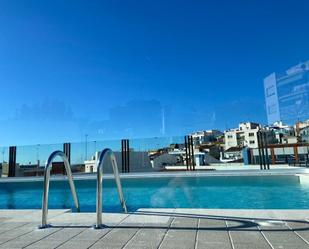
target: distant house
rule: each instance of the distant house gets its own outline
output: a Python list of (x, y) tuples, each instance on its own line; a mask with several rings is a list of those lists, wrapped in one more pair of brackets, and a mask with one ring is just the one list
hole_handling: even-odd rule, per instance
[(177, 155), (173, 154), (166, 154), (168, 153), (160, 155), (153, 159), (152, 163), (154, 170), (160, 170), (164, 169), (165, 166), (171, 166), (176, 165), (179, 161), (179, 159)]
[(229, 148), (238, 147), (242, 147), (246, 146), (251, 148), (255, 148), (258, 146), (257, 139), (257, 133), (260, 129), (260, 125), (256, 123), (248, 122), (244, 122), (246, 123), (240, 123), (238, 128), (234, 129), (231, 129), (224, 132), (225, 138), (225, 149), (228, 150)]
[(288, 136), (283, 137), (282, 142), (282, 144), (294, 144), (298, 142), (298, 138), (297, 137), (292, 135), (288, 135)]
[(220, 157), (220, 151), (222, 151), (222, 148), (218, 145), (212, 144), (208, 144), (210, 145), (203, 145), (199, 146), (199, 150), (204, 153), (209, 155), (216, 159), (219, 159)]
[(299, 134), (301, 142), (304, 142), (309, 143), (309, 126), (308, 126), (301, 128), (299, 132)]
[[(153, 171), (153, 169), (147, 152), (141, 151), (143, 152), (137, 151), (130, 151), (129, 157), (130, 163), (130, 172), (144, 172)], [(85, 173), (88, 173), (97, 172), (97, 168), (96, 163), (99, 157), (99, 152), (95, 152), (97, 153), (91, 158), (93, 159), (84, 161), (85, 167)], [(110, 160), (106, 160), (106, 164), (104, 168), (104, 172), (107, 173), (113, 173), (112, 165), (111, 164)], [(118, 169), (120, 173), (121, 171), (121, 162), (122, 158), (121, 156), (121, 152), (114, 152), (118, 165)]]
[(8, 163), (3, 162), (2, 164), (1, 162), (1, 177), (8, 177), (9, 171), (9, 167)]
[[(259, 124), (250, 122), (243, 122), (245, 123), (240, 123), (238, 128), (234, 129), (231, 129), (224, 132), (225, 138), (225, 150), (228, 150), (229, 148), (236, 147), (240, 147), (257, 148), (258, 146), (258, 139), (257, 135), (261, 127)], [(263, 129), (263, 132), (266, 133), (267, 138), (267, 142), (268, 141), (272, 143), (274, 140), (275, 135), (273, 131), (268, 129)]]
[(271, 142), (273, 143), (290, 143), (288, 137), (294, 136), (295, 135), (294, 128), (291, 126), (285, 125), (281, 122), (275, 122), (275, 123), (266, 127), (267, 130), (272, 130), (275, 135), (274, 141)]
[(242, 159), (242, 148), (240, 147), (230, 147), (229, 149), (225, 150), (224, 155), (226, 159), (230, 159), (237, 160)]
[(212, 143), (216, 141), (218, 137), (222, 136), (223, 134), (221, 131), (217, 130), (207, 130), (205, 131), (199, 131), (189, 134), (192, 136), (193, 142), (195, 146), (198, 145), (207, 144)]

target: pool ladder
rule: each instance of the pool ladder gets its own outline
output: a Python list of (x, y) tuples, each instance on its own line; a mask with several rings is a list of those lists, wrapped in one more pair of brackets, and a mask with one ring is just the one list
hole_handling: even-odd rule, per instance
[(117, 162), (114, 154), (111, 149), (104, 149), (100, 154), (99, 159), (97, 162), (97, 191), (96, 193), (97, 197), (96, 202), (96, 206), (97, 222), (95, 226), (96, 230), (103, 227), (102, 222), (102, 189), (103, 173), (103, 169), (105, 158), (108, 154), (110, 156), (113, 170), (116, 183), (120, 202), (124, 212), (127, 213), (127, 209), (125, 201), (123, 194), (120, 178), (118, 168)]
[[(97, 164), (97, 180), (96, 203), (96, 215), (97, 219), (96, 224), (93, 228), (99, 229), (103, 227), (102, 220), (102, 192), (103, 172), (103, 168), (105, 159), (108, 154), (110, 156), (113, 170), (118, 192), (120, 203), (125, 213), (127, 213), (127, 209), (126, 204), (123, 193), (119, 174), (117, 162), (114, 154), (111, 149), (104, 149), (100, 154), (99, 159), (96, 164)], [(60, 156), (64, 162), (65, 168), (70, 186), (75, 206), (78, 212), (80, 212), (80, 206), (73, 179), (70, 164), (68, 159), (64, 152), (60, 151), (54, 151), (49, 157), (46, 163), (44, 171), (44, 183), (42, 205), (42, 222), (39, 228), (43, 229), (51, 226), (47, 223), (48, 207), (49, 186), (50, 176), (50, 172), (52, 167), (52, 163), (54, 159), (58, 156)]]

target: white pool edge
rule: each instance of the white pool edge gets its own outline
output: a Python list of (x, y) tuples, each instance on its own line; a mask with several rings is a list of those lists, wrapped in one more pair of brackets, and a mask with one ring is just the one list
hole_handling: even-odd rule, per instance
[[(121, 173), (120, 176), (123, 179), (149, 178), (160, 178), (183, 177), (214, 177), (243, 176), (290, 176), (309, 175), (309, 169), (305, 168), (298, 168), (294, 169), (281, 169), (259, 170), (254, 169), (252, 170), (237, 170), (215, 171), (199, 172), (195, 171), (175, 172), (157, 172), (135, 173)], [(9, 182), (39, 182), (43, 181), (43, 177), (39, 176), (40, 177), (20, 177), (4, 178), (0, 178), (0, 183)], [(96, 180), (96, 173), (92, 174), (74, 174), (73, 176), (74, 180)], [(66, 176), (59, 175), (55, 175), (51, 177), (51, 181), (62, 181), (66, 179)], [(102, 179), (112, 179), (114, 178), (113, 174), (105, 174)]]

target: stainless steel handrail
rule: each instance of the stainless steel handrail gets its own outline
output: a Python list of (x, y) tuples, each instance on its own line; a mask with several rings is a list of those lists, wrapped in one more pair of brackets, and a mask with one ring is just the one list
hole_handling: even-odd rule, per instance
[(74, 202), (78, 212), (80, 211), (80, 207), (79, 202), (74, 183), (71, 170), (70, 164), (68, 159), (64, 152), (60, 151), (54, 151), (49, 157), (45, 165), (44, 174), (44, 186), (42, 204), (42, 223), (40, 227), (41, 228), (45, 228), (49, 226), (47, 223), (48, 207), (49, 186), (50, 176), (50, 172), (52, 167), (52, 163), (54, 159), (59, 155), (62, 159), (64, 163), (71, 190), (73, 197)]
[(99, 229), (100, 228), (102, 227), (102, 191), (103, 171), (104, 161), (105, 157), (109, 154), (111, 159), (112, 165), (113, 170), (116, 183), (119, 197), (121, 205), (125, 213), (127, 213), (127, 209), (124, 197), (123, 195), (121, 183), (119, 174), (117, 162), (114, 154), (111, 149), (104, 149), (101, 153), (98, 161), (97, 162), (97, 197), (96, 204), (97, 222), (95, 228)]

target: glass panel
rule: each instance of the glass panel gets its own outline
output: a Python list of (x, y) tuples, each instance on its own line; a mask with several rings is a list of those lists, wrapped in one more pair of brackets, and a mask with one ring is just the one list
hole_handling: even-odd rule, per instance
[[(43, 168), (45, 165), (45, 163), (51, 153), (57, 150), (63, 150), (63, 144), (46, 144), (42, 145), (38, 144), (38, 145), (17, 146), (16, 151), (16, 170), (15, 172), (16, 176), (35, 176), (43, 174)], [(54, 162), (61, 162), (61, 158), (56, 158)]]

